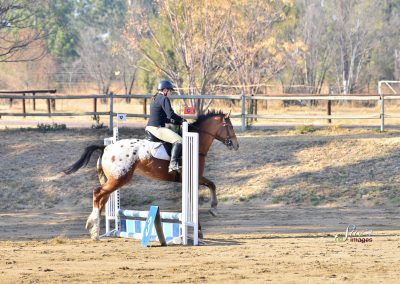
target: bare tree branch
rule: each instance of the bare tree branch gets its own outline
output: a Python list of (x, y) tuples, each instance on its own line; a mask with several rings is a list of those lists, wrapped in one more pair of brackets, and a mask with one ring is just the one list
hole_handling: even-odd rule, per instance
[(46, 54), (41, 44), (41, 40), (45, 37), (45, 34), (36, 28), (36, 16), (37, 6), (40, 0), (25, 1), (11, 0), (2, 0), (0, 3), (0, 62), (21, 62), (41, 59)]

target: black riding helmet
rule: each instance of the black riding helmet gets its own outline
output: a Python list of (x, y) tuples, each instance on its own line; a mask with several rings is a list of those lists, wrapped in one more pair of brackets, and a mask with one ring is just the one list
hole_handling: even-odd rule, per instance
[(164, 89), (174, 90), (174, 86), (170, 81), (166, 80), (163, 80), (159, 82), (157, 89), (158, 90), (160, 91)]

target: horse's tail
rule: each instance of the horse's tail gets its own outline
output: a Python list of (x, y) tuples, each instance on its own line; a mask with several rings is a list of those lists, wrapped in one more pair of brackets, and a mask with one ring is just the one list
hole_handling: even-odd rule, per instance
[(70, 174), (73, 173), (77, 171), (81, 168), (86, 166), (89, 163), (91, 155), (97, 150), (101, 150), (100, 158), (103, 155), (104, 149), (107, 146), (101, 145), (93, 145), (86, 147), (84, 152), (78, 161), (76, 162), (68, 168), (62, 171), (66, 174)]

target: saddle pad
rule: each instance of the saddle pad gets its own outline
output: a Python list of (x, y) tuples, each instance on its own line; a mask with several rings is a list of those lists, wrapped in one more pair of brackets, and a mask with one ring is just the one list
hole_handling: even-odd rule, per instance
[(156, 158), (159, 159), (166, 160), (170, 161), (170, 157), (165, 149), (165, 148), (161, 142), (153, 142), (149, 141), (148, 143), (150, 144), (149, 146), (151, 155)]

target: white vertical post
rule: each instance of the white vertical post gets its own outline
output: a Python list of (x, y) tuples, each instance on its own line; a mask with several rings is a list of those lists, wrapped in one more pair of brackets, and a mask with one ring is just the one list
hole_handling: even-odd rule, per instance
[[(119, 190), (115, 190), (110, 196), (105, 206), (105, 211), (106, 233), (106, 237), (111, 232), (110, 223), (112, 221), (114, 221), (114, 228), (115, 230), (119, 230), (119, 226), (118, 211), (120, 208), (120, 194)], [(109, 145), (117, 142), (119, 138), (119, 136), (118, 127), (114, 127), (113, 130), (113, 137), (105, 138), (104, 141), (104, 145)]]
[(119, 139), (119, 132), (118, 127), (114, 127), (113, 130), (113, 143), (116, 143)]
[(182, 244), (187, 245), (188, 233), (188, 226), (193, 227), (193, 245), (198, 245), (198, 172), (199, 140), (198, 133), (194, 133), (188, 132), (188, 125), (185, 121), (182, 128), (183, 132), (183, 144), (182, 167)]
[(193, 163), (191, 169), (193, 177), (191, 184), (193, 188), (192, 189), (192, 199), (193, 209), (192, 207), (193, 233), (194, 236), (193, 241), (193, 245), (198, 245), (198, 223), (199, 225), (198, 216), (198, 202), (199, 198), (198, 198), (199, 172), (199, 138), (197, 133), (194, 133), (193, 145), (192, 149), (193, 149), (191, 154), (193, 159)]
[(188, 123), (187, 122), (183, 122), (182, 127), (182, 133), (183, 135), (187, 133), (188, 133)]
[(187, 172), (188, 166), (188, 149), (187, 142), (188, 124), (187, 122), (183, 122), (182, 131), (183, 142), (182, 149), (183, 149), (182, 154), (182, 243), (183, 245), (187, 245), (188, 230), (187, 229), (188, 216), (187, 215), (188, 208), (187, 207), (188, 205), (187, 200), (188, 196), (188, 191), (187, 187), (188, 183), (188, 176)]
[(113, 115), (114, 117), (113, 108), (113, 94), (114, 93), (110, 92), (109, 97), (109, 109), (110, 113), (109, 118), (109, 130), (113, 129)]
[(114, 228), (115, 230), (119, 230), (120, 229), (119, 226), (118, 212), (120, 208), (120, 192), (121, 191), (117, 190), (112, 193), (112, 194), (114, 197), (114, 221), (115, 225)]

